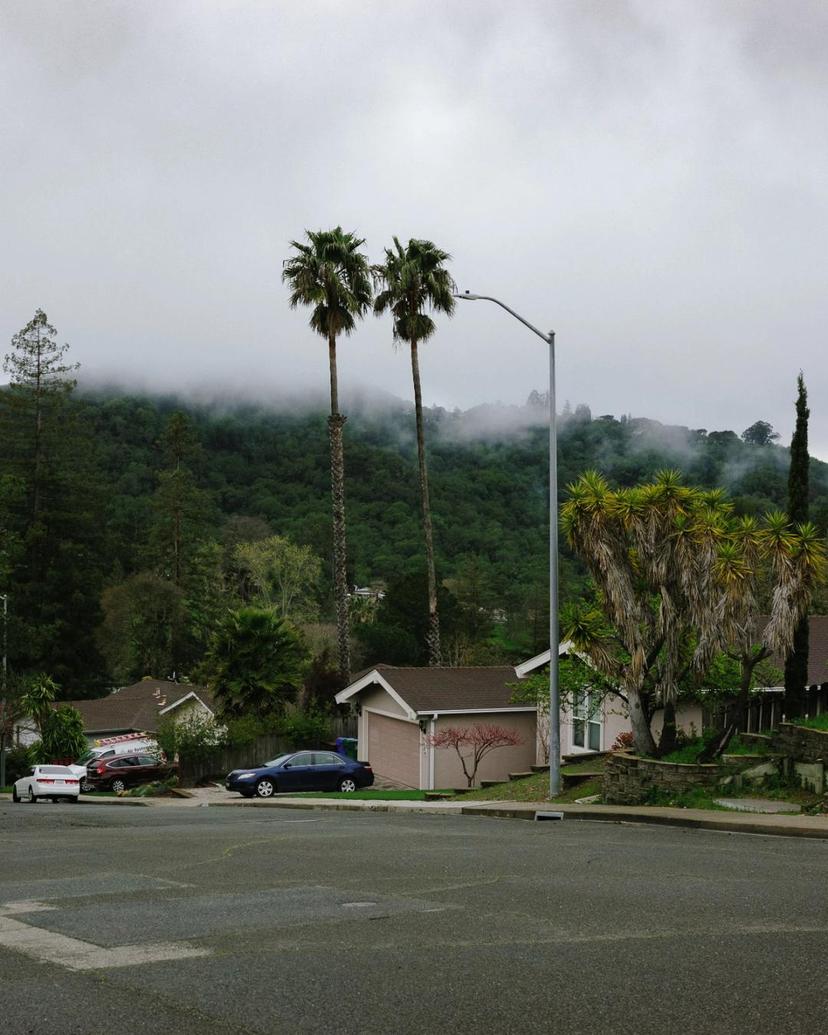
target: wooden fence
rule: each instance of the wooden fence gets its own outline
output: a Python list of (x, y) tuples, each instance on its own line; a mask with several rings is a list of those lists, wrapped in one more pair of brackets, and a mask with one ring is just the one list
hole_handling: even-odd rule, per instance
[(303, 748), (333, 747), (334, 740), (338, 737), (357, 737), (357, 716), (337, 716), (332, 719), (330, 740), (324, 742), (300, 743), (280, 735), (266, 734), (258, 737), (250, 744), (238, 747), (232, 746), (218, 748), (201, 758), (181, 758), (179, 762), (179, 779), (182, 786), (194, 786), (200, 781), (210, 778), (222, 778), (233, 769), (254, 766), (283, 754)]
[[(780, 691), (753, 692), (744, 718), (741, 732), (756, 733), (776, 728), (784, 718), (791, 718), (786, 715), (784, 694)], [(818, 716), (828, 711), (828, 683), (806, 688), (804, 715), (810, 717)], [(725, 702), (722, 709), (723, 715), (719, 720), (714, 712), (709, 710), (704, 720), (705, 729), (718, 723), (725, 725), (729, 718), (733, 705)]]

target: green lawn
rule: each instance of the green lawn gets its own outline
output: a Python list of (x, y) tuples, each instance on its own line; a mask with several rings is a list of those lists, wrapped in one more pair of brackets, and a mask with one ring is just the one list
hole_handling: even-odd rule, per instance
[(796, 725), (823, 731), (828, 731), (828, 712), (808, 719), (795, 719), (791, 721)]
[[(420, 790), (398, 790), (366, 789), (353, 792), (299, 792), (289, 796), (308, 798), (320, 798), (340, 800), (371, 800), (424, 801), (427, 792)], [(450, 790), (442, 793), (452, 793)]]
[[(514, 781), (508, 781), (494, 786), (476, 790), (456, 797), (454, 800), (463, 801), (486, 801), (490, 800), (543, 802), (549, 800), (549, 773), (539, 773), (527, 778)], [(567, 790), (553, 800), (557, 802), (571, 803), (578, 799), (600, 793), (600, 779), (586, 781), (573, 788)]]

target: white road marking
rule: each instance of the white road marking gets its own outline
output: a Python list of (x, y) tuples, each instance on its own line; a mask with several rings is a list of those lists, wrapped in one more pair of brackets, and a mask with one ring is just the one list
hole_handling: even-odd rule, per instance
[(17, 914), (25, 914), (34, 912), (53, 911), (56, 907), (43, 902), (30, 900), (24, 900), (20, 901), (10, 902), (0, 904), (0, 916), (11, 916)]
[[(159, 943), (106, 948), (30, 925), (6, 915), (0, 915), (0, 946), (22, 953), (43, 962), (54, 963), (76, 971), (103, 969), (206, 956), (210, 951), (185, 943)], [(20, 906), (26, 903), (14, 903), (10, 905)]]

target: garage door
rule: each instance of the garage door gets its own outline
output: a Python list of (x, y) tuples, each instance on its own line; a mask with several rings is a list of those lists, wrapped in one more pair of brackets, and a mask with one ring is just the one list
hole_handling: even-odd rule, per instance
[(368, 727), (368, 760), (377, 775), (412, 788), (420, 788), (420, 732), (418, 724), (386, 717), (366, 711), (365, 715)]

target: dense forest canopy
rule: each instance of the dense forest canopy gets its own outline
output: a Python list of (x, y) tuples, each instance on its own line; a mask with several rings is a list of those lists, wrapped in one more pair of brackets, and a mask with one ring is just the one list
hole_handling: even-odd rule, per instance
[[(34, 546), (29, 542), (24, 437), (9, 430), (17, 412), (6, 388), (0, 394), (0, 532), (0, 591), (10, 594), (9, 665), (13, 672), (47, 671), (71, 693), (96, 693), (129, 677), (192, 675), (229, 598), (256, 603), (240, 543), (279, 541), (260, 550), (259, 564), (285, 541), (308, 549), (319, 564), (311, 615), (305, 598), (303, 619), (314, 618), (321, 629), (332, 620), (330, 491), (326, 409), (313, 403), (283, 410), (245, 403), (220, 404), (88, 388), (63, 393)], [(545, 400), (534, 392), (524, 407), (483, 406), (464, 412), (432, 408), (426, 411), (437, 571), (443, 588), (448, 663), (479, 663), (523, 656), (544, 646), (547, 617), (547, 433)], [(377, 407), (346, 402), (346, 489), (349, 512), (349, 583), (384, 588), (385, 599), (355, 613), (356, 663), (422, 661), (418, 631), (425, 592), (413, 412), (404, 402), (386, 401)], [(559, 469), (562, 488), (593, 468), (617, 486), (632, 486), (667, 468), (679, 469), (689, 485), (728, 488), (738, 513), (757, 514), (786, 505), (789, 449), (745, 440), (734, 432), (666, 426), (647, 419), (591, 415), (587, 406), (566, 406), (560, 424)], [(812, 461), (810, 517), (824, 531), (828, 521), (828, 464)], [(582, 564), (564, 550), (561, 559), (563, 601), (587, 591)], [(130, 648), (142, 629), (164, 629), (163, 641)], [(32, 585), (32, 548), (38, 558), (40, 586)]]

